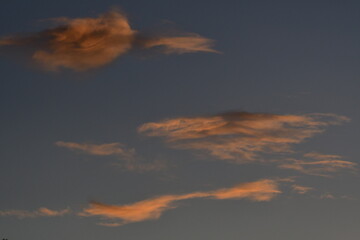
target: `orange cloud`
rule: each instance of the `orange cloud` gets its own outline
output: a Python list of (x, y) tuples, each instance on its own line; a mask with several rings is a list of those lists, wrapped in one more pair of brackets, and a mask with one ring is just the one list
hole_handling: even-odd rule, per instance
[(113, 143), (99, 144), (80, 143), (59, 141), (54, 144), (60, 147), (64, 147), (73, 150), (81, 151), (81, 152), (92, 155), (105, 156), (116, 156), (120, 157), (124, 162), (113, 164), (119, 166), (131, 171), (143, 172), (150, 171), (158, 171), (166, 169), (166, 164), (164, 161), (156, 160), (152, 162), (145, 162), (136, 154), (135, 149), (129, 149), (123, 144), (116, 142)]
[(122, 224), (141, 221), (158, 219), (162, 214), (165, 211), (172, 208), (177, 208), (173, 203), (176, 201), (199, 197), (203, 195), (200, 193), (198, 194), (176, 195), (167, 195), (154, 198), (142, 201), (127, 205), (122, 205), (118, 206), (112, 205), (107, 205), (100, 203), (95, 202), (91, 203), (89, 208), (85, 209), (81, 215), (86, 216), (101, 216), (105, 218), (112, 219), (118, 219), (122, 220)]
[(185, 117), (166, 120), (159, 122), (146, 123), (139, 127), (138, 131), (144, 135), (156, 137), (164, 137), (171, 146), (175, 148), (204, 150), (210, 154), (220, 159), (231, 161), (239, 163), (257, 160), (259, 153), (277, 153), (292, 152), (291, 145), (303, 142), (304, 140), (324, 131), (324, 127), (348, 121), (348, 118), (332, 114), (283, 115), (241, 112), (233, 112), (207, 117)]
[(177, 207), (176, 202), (182, 200), (198, 198), (227, 199), (242, 199), (246, 198), (253, 201), (269, 201), (282, 192), (278, 188), (277, 181), (266, 179), (254, 182), (244, 183), (231, 188), (220, 189), (218, 190), (206, 192), (197, 192), (179, 195), (165, 195), (149, 199), (126, 205), (109, 205), (96, 202), (90, 203), (89, 207), (85, 209), (79, 214), (82, 216), (99, 216), (105, 219), (112, 220), (116, 220), (121, 222), (100, 223), (101, 225), (108, 226), (119, 226), (130, 223), (156, 219), (160, 218), (163, 212)]
[(139, 32), (131, 28), (129, 21), (123, 13), (114, 10), (101, 15), (96, 18), (76, 18), (72, 19), (63, 17), (53, 20), (60, 26), (37, 33), (28, 36), (16, 35), (0, 38), (0, 46), (19, 46), (27, 47), (32, 50), (35, 49), (33, 53), (32, 58), (48, 70), (57, 70), (60, 68), (67, 68), (79, 71), (100, 67), (113, 61), (120, 56), (137, 47), (142, 48), (163, 47), (165, 53), (209, 52), (217, 52), (212, 49), (213, 41), (195, 34), (186, 34), (172, 37), (166, 36), (143, 37)]
[(164, 53), (168, 54), (177, 53), (179, 54), (197, 52), (207, 52), (220, 53), (213, 49), (214, 41), (210, 39), (205, 38), (195, 34), (191, 35), (178, 37), (161, 37), (150, 39), (143, 44), (145, 48), (158, 47), (164, 47)]
[(355, 170), (357, 165), (356, 163), (342, 160), (342, 157), (338, 155), (329, 155), (317, 153), (313, 152), (313, 153), (304, 154), (305, 160), (300, 160), (292, 158), (280, 161), (283, 162), (279, 164), (279, 168), (295, 170), (306, 174), (313, 175), (329, 177), (329, 173), (333, 173), (342, 170)]
[(274, 198), (278, 194), (282, 192), (278, 188), (278, 183), (273, 180), (266, 179), (258, 181), (240, 184), (231, 188), (220, 189), (209, 193), (212, 198), (219, 199), (238, 199), (247, 198), (254, 201), (269, 201)]
[(70, 213), (70, 209), (54, 210), (42, 207), (34, 211), (18, 210), (8, 210), (0, 211), (0, 216), (12, 216), (20, 218), (20, 219), (25, 218), (45, 217), (49, 217), (62, 216)]
[(55, 143), (55, 144), (60, 147), (64, 147), (69, 149), (72, 150), (79, 150), (85, 153), (93, 155), (105, 156), (114, 155), (119, 155), (126, 158), (133, 158), (135, 154), (135, 150), (133, 149), (128, 149), (122, 144), (117, 142), (113, 143), (101, 144), (93, 144), (83, 143), (67, 142), (59, 141)]

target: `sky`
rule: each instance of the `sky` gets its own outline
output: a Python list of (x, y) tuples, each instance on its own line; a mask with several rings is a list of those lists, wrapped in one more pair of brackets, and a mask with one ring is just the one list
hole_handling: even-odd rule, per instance
[(360, 137), (359, 84), (360, 39), (358, 1), (263, 1), (259, 0), (195, 1), (93, 0), (33, 1), (13, 0), (2, 4), (0, 11), (0, 109), (1, 113), (0, 156), (0, 237), (12, 240), (58, 239), (91, 240), (99, 239), (156, 240), (168, 239), (227, 240), (289, 240), (315, 239), (322, 240), (359, 240), (360, 198), (358, 167), (360, 152), (357, 142)]

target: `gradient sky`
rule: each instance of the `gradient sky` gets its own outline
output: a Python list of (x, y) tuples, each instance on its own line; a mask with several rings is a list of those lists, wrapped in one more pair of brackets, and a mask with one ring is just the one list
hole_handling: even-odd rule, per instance
[[(182, 240), (186, 239), (209, 240), (225, 239), (230, 240), (301, 240), (306, 239), (329, 240), (357, 240), (360, 236), (360, 192), (357, 165), (359, 161), (360, 115), (359, 106), (360, 18), (358, 1), (206, 1), (84, 0), (42, 1), (13, 0), (4, 2), (0, 9), (0, 109), (1, 113), (0, 190), (0, 237), (12, 240), (71, 239)], [(69, 46), (52, 44), (51, 37), (36, 34), (45, 29), (55, 32), (56, 25), (71, 25), (76, 19), (98, 19), (109, 11), (128, 17), (126, 21), (137, 34), (126, 31), (131, 40), (127, 48), (119, 35), (101, 35), (112, 31), (91, 32), (90, 36), (99, 37), (106, 51), (126, 51), (98, 64), (93, 62), (108, 56), (93, 52), (85, 57), (79, 56)], [(35, 57), (46, 48), (52, 58)], [(66, 65), (55, 65), (61, 56), (67, 59)], [(83, 25), (92, 30), (96, 24)], [(59, 19), (55, 23), (48, 19)]]

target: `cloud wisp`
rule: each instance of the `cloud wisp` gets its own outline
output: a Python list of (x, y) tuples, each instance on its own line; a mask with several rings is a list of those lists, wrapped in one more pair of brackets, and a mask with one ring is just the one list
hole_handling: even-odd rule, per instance
[(292, 158), (281, 160), (278, 166), (279, 168), (295, 170), (305, 174), (319, 176), (330, 177), (330, 174), (333, 173), (338, 172), (342, 170), (348, 170), (355, 171), (357, 164), (353, 162), (342, 160), (342, 156), (336, 155), (321, 154), (319, 153), (313, 152), (302, 155), (305, 157), (302, 159), (296, 159)]
[(293, 152), (292, 145), (300, 143), (316, 134), (323, 132), (325, 127), (332, 125), (337, 125), (349, 120), (347, 117), (331, 114), (282, 115), (262, 113), (236, 112), (228, 113), (205, 117), (185, 117), (170, 119), (158, 122), (145, 123), (138, 128), (138, 132), (150, 137), (163, 137), (170, 146), (174, 148), (201, 150), (218, 159), (239, 163), (259, 161), (261, 154), (278, 153), (289, 153)]
[(265, 179), (257, 181), (239, 184), (233, 187), (204, 192), (196, 192), (178, 195), (165, 195), (148, 199), (130, 204), (124, 205), (111, 205), (95, 202), (90, 203), (89, 207), (84, 209), (79, 215), (88, 217), (93, 216), (97, 216), (110, 221), (100, 223), (100, 225), (109, 226), (119, 226), (131, 223), (158, 219), (166, 210), (177, 208), (176, 203), (181, 200), (200, 198), (205, 198), (222, 200), (227, 199), (247, 199), (253, 201), (269, 201), (281, 193), (277, 181), (269, 179)]
[(302, 195), (307, 193), (312, 190), (314, 190), (314, 188), (300, 185), (294, 184), (291, 186), (293, 191), (297, 192), (298, 194), (302, 194)]
[(0, 216), (12, 216), (16, 217), (20, 219), (27, 218), (46, 217), (50, 217), (63, 216), (70, 213), (71, 212), (69, 208), (64, 209), (60, 210), (52, 210), (48, 208), (43, 207), (33, 211), (21, 210), (6, 210), (0, 211)]
[(48, 70), (56, 71), (62, 68), (66, 68), (78, 71), (82, 71), (103, 66), (134, 49), (145, 49), (157, 47), (167, 54), (174, 53), (178, 54), (196, 52), (218, 52), (213, 49), (213, 40), (205, 38), (197, 34), (186, 33), (175, 36), (168, 36), (164, 34), (151, 36), (143, 36), (142, 33), (132, 28), (128, 19), (124, 14), (115, 10), (113, 10), (94, 18), (74, 18), (72, 19), (63, 17), (52, 20), (57, 26), (38, 33), (13, 35), (0, 38), (0, 47), (13, 47), (9, 49), (17, 50), (21, 48), (25, 48), (32, 51), (31, 58)]
[(144, 172), (151, 171), (158, 171), (166, 169), (166, 163), (163, 161), (157, 160), (150, 162), (144, 162), (142, 158), (136, 153), (135, 149), (131, 149), (127, 148), (124, 144), (118, 142), (101, 144), (79, 143), (73, 142), (69, 142), (59, 141), (54, 144), (57, 146), (66, 148), (75, 151), (91, 155), (100, 156), (116, 156), (122, 162), (113, 164), (126, 169), (130, 171)]
[(133, 149), (127, 149), (124, 144), (118, 143), (118, 142), (103, 144), (93, 144), (85, 143), (67, 142), (59, 141), (55, 143), (56, 146), (63, 147), (67, 148), (71, 150), (80, 151), (91, 155), (106, 156), (115, 155), (119, 155), (125, 158), (133, 158), (135, 154), (135, 150)]

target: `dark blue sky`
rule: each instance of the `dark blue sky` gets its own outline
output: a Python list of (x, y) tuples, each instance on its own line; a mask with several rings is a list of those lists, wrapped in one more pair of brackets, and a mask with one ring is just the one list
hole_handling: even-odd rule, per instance
[[(234, 164), (192, 149), (173, 149), (164, 139), (148, 137), (138, 133), (137, 128), (145, 123), (187, 117), (213, 116), (229, 111), (301, 116), (312, 113), (329, 113), (347, 117), (352, 120), (336, 126), (327, 126), (321, 134), (315, 134), (294, 145), (292, 158), (300, 158), (303, 153), (313, 152), (341, 156), (342, 161), (358, 163), (360, 154), (357, 142), (360, 136), (359, 85), (360, 36), (359, 31), (359, 1), (143, 1), (89, 1), (77, 0), (67, 1), (14, 0), (3, 3), (0, 12), (0, 36), (36, 32), (48, 27), (48, 23), (40, 20), (65, 16), (71, 18), (95, 17), (115, 6), (119, 7), (126, 13), (132, 28), (140, 31), (157, 32), (170, 28), (182, 32), (192, 32), (215, 41), (215, 49), (222, 53), (201, 52), (176, 55), (137, 51), (131, 52), (100, 68), (81, 72), (67, 70), (56, 72), (44, 71), (0, 49), (0, 106), (1, 116), (0, 187), (2, 194), (0, 201), (0, 211), (16, 210), (33, 211), (41, 207), (60, 210), (69, 207), (73, 213), (59, 217), (34, 217), (19, 219), (15, 216), (0, 216), (0, 236), (9, 240), (30, 239), (151, 239), (207, 239), (248, 239), (300, 240), (305, 239), (336, 240), (340, 239), (359, 240), (359, 196), (358, 175), (346, 170), (331, 172), (331, 178), (279, 168), (272, 164)], [(261, 179), (287, 178), (296, 176), (296, 184), (314, 188), (305, 194), (298, 194), (287, 184), (279, 196), (267, 202), (255, 202), (244, 199), (234, 200), (187, 199), (181, 202), (177, 208), (164, 212), (159, 219), (132, 223), (118, 227), (106, 227), (97, 225), (102, 218), (80, 216), (76, 215), (93, 200), (114, 205), (123, 205), (166, 194), (181, 194), (227, 188), (242, 182), (252, 182)], [(58, 141), (98, 145), (117, 142), (134, 149), (144, 162), (164, 161), (167, 166), (166, 170), (139, 172), (113, 165), (120, 160), (117, 155), (94, 155), (57, 146)], [(283, 155), (265, 153), (263, 159), (276, 160)], [(17, 51), (13, 55), (23, 55)]]

